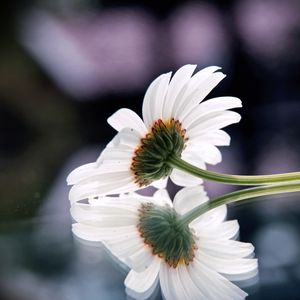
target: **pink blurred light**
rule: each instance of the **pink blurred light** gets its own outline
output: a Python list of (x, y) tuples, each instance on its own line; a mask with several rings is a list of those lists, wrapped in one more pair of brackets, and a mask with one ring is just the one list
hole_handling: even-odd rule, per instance
[(223, 66), (229, 61), (230, 41), (222, 16), (213, 5), (205, 4), (188, 4), (181, 7), (165, 22), (159, 23), (145, 12), (138, 9), (117, 9), (105, 10), (99, 14), (75, 16), (60, 18), (46, 11), (38, 10), (31, 12), (20, 26), (22, 43), (62, 90), (79, 99), (92, 97), (113, 92), (133, 92), (140, 88), (144, 89), (155, 73), (169, 69), (174, 64), (178, 66), (188, 63), (195, 63), (204, 66), (211, 64), (218, 64)]
[(76, 97), (89, 97), (117, 90), (127, 92), (144, 85), (149, 79), (149, 75), (153, 70), (153, 60), (152, 53), (155, 32), (152, 20), (145, 12), (138, 10), (108, 10), (97, 16), (64, 19), (60, 19), (44, 11), (34, 11), (27, 17), (22, 25), (21, 37), (24, 45), (37, 60), (47, 71), (57, 84), (68, 93)]
[(201, 65), (218, 64), (224, 65), (227, 60), (228, 56), (230, 40), (224, 22), (221, 15), (214, 6), (207, 4), (187, 4), (179, 9), (171, 18), (168, 25), (169, 29), (170, 46), (174, 59), (178, 65), (193, 62)]
[(275, 60), (291, 54), (295, 45), (295, 37), (293, 34), (295, 30), (300, 28), (300, 2), (293, 0), (280, 1), (278, 0), (246, 0), (238, 2), (235, 11), (235, 17), (239, 33), (246, 46), (245, 48), (251, 53), (269, 61), (275, 61)]

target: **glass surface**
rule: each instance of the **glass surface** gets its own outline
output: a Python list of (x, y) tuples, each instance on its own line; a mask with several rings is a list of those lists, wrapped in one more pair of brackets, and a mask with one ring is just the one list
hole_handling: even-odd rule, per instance
[[(2, 224), (0, 238), (1, 251), (0, 262), (1, 267), (0, 280), (1, 300), (17, 299), (70, 299), (74, 300), (91, 299), (111, 300), (109, 299), (127, 299), (123, 283), (128, 269), (116, 262), (100, 243), (87, 242), (74, 237), (71, 232), (71, 221), (67, 196), (68, 189), (61, 175), (36, 217), (23, 221), (9, 222)], [(256, 249), (256, 256), (259, 261), (259, 278), (242, 286), (249, 294), (248, 299), (299, 299), (300, 271), (299, 257), (300, 253), (299, 223), (300, 211), (298, 196), (288, 196), (271, 198), (243, 205), (230, 205), (228, 219), (239, 219), (240, 225), (240, 240), (253, 243)], [(152, 299), (160, 299), (160, 292)]]

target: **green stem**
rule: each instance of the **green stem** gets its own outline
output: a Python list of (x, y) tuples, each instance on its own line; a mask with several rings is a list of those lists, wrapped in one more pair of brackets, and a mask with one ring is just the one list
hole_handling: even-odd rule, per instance
[(230, 203), (243, 201), (252, 198), (259, 197), (276, 194), (296, 192), (300, 192), (300, 183), (292, 183), (288, 184), (276, 185), (253, 187), (255, 188), (250, 188), (237, 191), (223, 195), (203, 204), (196, 207), (182, 216), (182, 224), (188, 224), (197, 218), (201, 215), (210, 210), (219, 206)]
[(171, 167), (176, 168), (198, 177), (212, 181), (229, 184), (242, 185), (258, 185), (279, 184), (300, 181), (300, 172), (293, 172), (280, 174), (264, 175), (249, 176), (245, 175), (232, 175), (214, 172), (202, 169), (190, 164), (179, 157), (173, 156), (169, 158), (168, 163)]

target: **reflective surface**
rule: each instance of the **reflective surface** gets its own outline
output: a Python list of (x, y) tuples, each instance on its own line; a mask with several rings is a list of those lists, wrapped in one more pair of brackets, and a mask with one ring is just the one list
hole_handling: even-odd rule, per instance
[[(68, 188), (65, 184), (66, 171), (73, 166), (73, 159), (56, 180), (47, 198), (35, 217), (24, 221), (8, 222), (2, 225), (0, 238), (1, 252), (0, 264), (1, 268), (1, 280), (0, 285), (1, 299), (74, 299), (99, 299), (103, 300), (126, 299), (123, 282), (128, 270), (116, 262), (101, 244), (82, 241), (72, 236), (71, 229), (72, 221), (69, 214), (69, 204), (67, 200)], [(247, 204), (229, 207), (229, 214), (228, 219), (238, 218), (240, 223), (240, 240), (253, 243), (256, 249), (256, 255), (259, 260), (259, 278), (241, 285), (249, 294), (248, 299), (300, 299), (299, 289), (300, 279), (300, 249), (299, 220), (300, 214), (299, 195), (278, 197), (261, 200)], [(97, 151), (82, 151), (73, 158), (77, 163), (84, 152), (85, 159), (92, 158)], [(160, 299), (160, 291), (153, 299)]]

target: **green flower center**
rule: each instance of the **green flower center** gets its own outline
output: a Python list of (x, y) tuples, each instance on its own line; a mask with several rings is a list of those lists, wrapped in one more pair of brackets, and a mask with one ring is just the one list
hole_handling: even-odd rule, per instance
[(132, 160), (131, 169), (135, 177), (135, 182), (141, 186), (146, 186), (150, 184), (154, 181), (165, 177), (171, 174), (172, 169), (167, 162), (170, 156), (180, 156), (185, 146), (187, 139), (185, 136), (186, 130), (182, 129), (181, 123), (173, 119), (165, 121), (159, 120), (155, 122), (150, 131), (145, 137), (141, 139), (141, 143), (135, 152), (135, 155)]
[(179, 216), (174, 209), (168, 206), (163, 207), (157, 206), (152, 203), (142, 204), (140, 209), (138, 229), (144, 241), (144, 243), (151, 247), (154, 255), (157, 255), (172, 267), (176, 268), (178, 264), (182, 263), (188, 265), (193, 259), (195, 255), (196, 246), (192, 232), (187, 225), (183, 225), (180, 221)]

